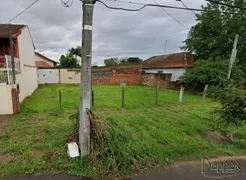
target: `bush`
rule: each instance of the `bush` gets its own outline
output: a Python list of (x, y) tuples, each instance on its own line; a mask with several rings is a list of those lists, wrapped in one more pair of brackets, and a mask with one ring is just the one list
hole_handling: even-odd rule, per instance
[[(221, 60), (214, 61), (212, 60), (197, 60), (199, 61), (195, 62), (192, 69), (187, 69), (185, 73), (180, 79), (181, 84), (182, 84), (186, 87), (184, 88), (192, 89), (203, 90), (206, 84), (210, 86), (224, 87), (228, 84), (228, 80), (227, 79), (229, 62), (225, 60), (221, 61)], [(232, 72), (232, 80), (234, 81), (243, 83), (242, 79), (244, 79), (244, 75), (243, 71), (241, 71), (239, 66), (235, 65), (234, 66)]]
[(246, 90), (244, 89), (240, 86), (233, 86), (229, 85), (228, 87), (224, 88), (213, 88), (212, 91), (212, 95), (217, 99), (218, 99), (221, 104), (221, 107), (215, 112), (219, 115), (219, 119), (228, 126), (228, 132), (229, 140), (233, 141), (233, 134), (235, 133), (231, 133), (230, 126), (236, 126), (238, 129), (246, 119)]

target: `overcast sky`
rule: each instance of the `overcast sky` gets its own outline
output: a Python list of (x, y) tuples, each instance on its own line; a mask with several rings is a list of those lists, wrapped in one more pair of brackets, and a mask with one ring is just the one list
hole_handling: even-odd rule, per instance
[[(182, 45), (182, 41), (186, 39), (188, 30), (176, 22), (160, 8), (152, 7), (148, 7), (138, 12), (115, 11), (105, 8), (101, 3), (96, 3), (94, 11), (93, 40), (93, 62), (102, 65), (105, 58), (114, 56), (121, 57), (138, 57), (146, 59), (154, 55), (160, 55), (164, 53), (165, 41), (167, 40), (166, 53), (170, 53), (179, 52)], [(81, 2), (78, 0), (74, 0), (73, 6), (69, 8), (63, 7), (60, 0), (39, 0), (35, 5), (12, 22), (15, 24), (26, 24), (29, 26), (37, 51), (57, 61), (61, 55), (66, 53), (69, 48), (77, 46), (81, 44), (82, 19)], [(25, 8), (31, 4), (34, 0), (8, 0), (1, 3), (0, 19), (0, 23), (4, 23), (13, 17)], [(194, 14), (190, 11), (183, 11), (171, 9), (165, 9), (183, 24), (189, 28), (196, 23)], [(205, 0), (182, 0), (188, 7), (200, 8), (201, 4), (205, 4)], [(126, 4), (102, 0), (110, 6), (132, 8), (139, 8), (141, 5)], [(161, 4), (177, 6), (183, 7), (181, 3), (175, 0), (156, 0), (157, 3)], [(132, 2), (153, 3), (153, 0), (131, 0)]]

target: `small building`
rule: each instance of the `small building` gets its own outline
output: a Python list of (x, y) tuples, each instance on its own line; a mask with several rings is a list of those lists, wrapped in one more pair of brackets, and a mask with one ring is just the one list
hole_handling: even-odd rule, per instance
[[(38, 87), (38, 83), (37, 70), (35, 62), (35, 48), (31, 34), (27, 25), (16, 25), (0, 24), (0, 114), (12, 114), (17, 112), (18, 104), (17, 102), (21, 102), (27, 97), (31, 95)], [(11, 66), (12, 66), (10, 50), (10, 41), (9, 37), (10, 27), (12, 32), (13, 52), (16, 76), (16, 83), (13, 82), (12, 70)], [(19, 97), (19, 99), (16, 98)]]
[(46, 68), (58, 66), (56, 65), (59, 63), (51, 59), (36, 51), (35, 54), (36, 64), (37, 68)]
[(165, 88), (173, 87), (177, 82), (180, 77), (184, 74), (187, 68), (192, 68), (193, 64), (194, 57), (191, 53), (185, 52), (181, 52), (179, 53), (170, 54), (166, 55), (154, 56), (144, 61), (143, 64), (142, 84), (144, 85), (151, 86), (156, 86), (159, 82), (159, 86)]

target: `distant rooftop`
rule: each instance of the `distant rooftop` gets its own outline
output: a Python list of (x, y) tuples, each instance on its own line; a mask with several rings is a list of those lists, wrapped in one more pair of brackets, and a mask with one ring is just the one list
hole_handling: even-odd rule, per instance
[(166, 55), (154, 56), (148, 59), (143, 62), (143, 68), (146, 69), (155, 68), (153, 69), (162, 68), (179, 68), (192, 67), (193, 65), (194, 56), (190, 53), (186, 52), (181, 52), (179, 53), (170, 54)]
[(36, 51), (35, 50), (35, 54), (42, 57), (47, 60), (55, 63), (59, 63), (56, 61), (51, 59), (40, 53)]

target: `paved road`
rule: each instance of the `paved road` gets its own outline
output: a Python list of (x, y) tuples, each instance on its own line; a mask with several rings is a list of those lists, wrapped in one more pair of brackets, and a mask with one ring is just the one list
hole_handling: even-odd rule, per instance
[[(136, 176), (128, 178), (120, 178), (123, 180), (209, 180), (214, 179), (216, 178), (211, 178), (211, 176), (218, 177), (223, 177), (219, 179), (226, 180), (245, 180), (246, 178), (246, 161), (245, 157), (244, 157), (237, 159), (233, 159), (235, 166), (235, 163), (239, 163), (236, 167), (236, 172), (233, 176), (225, 177), (229, 174), (223, 173), (214, 173), (214, 171), (205, 174), (210, 177), (207, 177), (203, 176), (201, 172), (201, 163), (199, 162), (187, 162), (177, 163), (172, 167), (167, 170), (141, 175)], [(88, 178), (82, 177), (84, 178), (69, 176), (64, 174), (54, 173), (48, 173), (37, 176), (29, 176), (17, 178), (11, 178), (7, 180), (86, 180), (90, 178)], [(223, 159), (222, 161), (224, 165), (225, 160)], [(218, 163), (219, 165), (219, 161), (215, 161)], [(227, 162), (231, 162), (229, 161), (227, 160)]]
[(187, 165), (183, 165), (176, 167), (171, 168), (165, 171), (161, 171), (153, 173), (143, 175), (135, 176), (137, 177), (132, 177), (131, 180), (180, 180), (209, 180), (213, 179), (232, 180), (245, 180), (246, 178), (246, 161), (240, 161), (240, 168), (239, 172), (232, 176), (228, 177), (226, 173), (218, 173), (220, 174), (214, 173), (206, 173), (205, 175), (209, 176), (207, 177), (203, 176), (201, 172), (201, 163), (196, 163)]
[(69, 176), (65, 174), (55, 173), (45, 173), (41, 175), (32, 176), (18, 177), (6, 179), (9, 180), (89, 180), (89, 178), (81, 177)]

